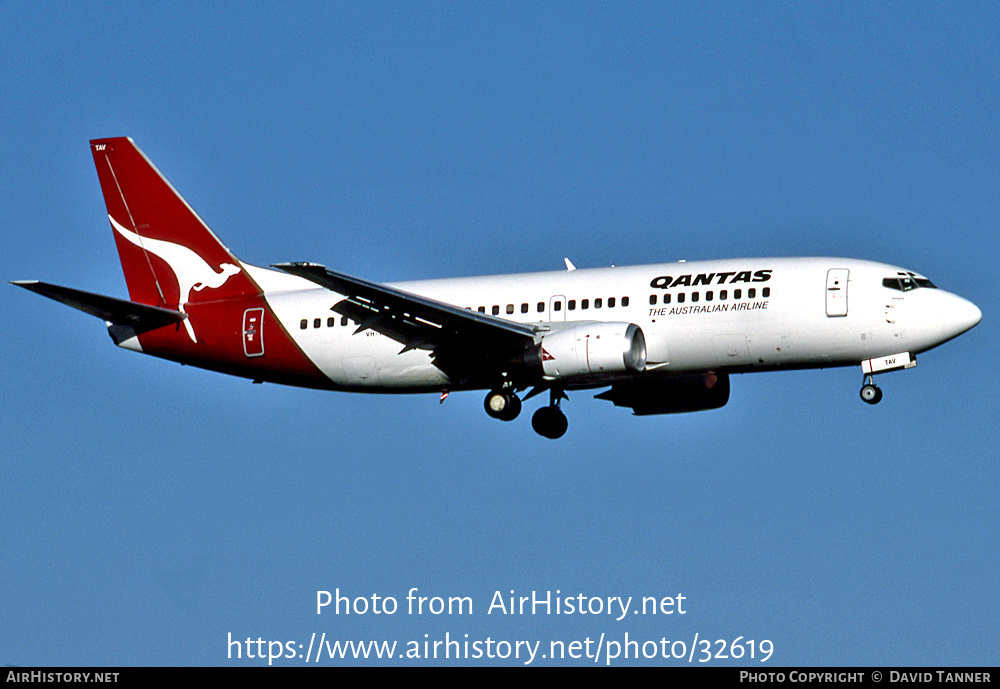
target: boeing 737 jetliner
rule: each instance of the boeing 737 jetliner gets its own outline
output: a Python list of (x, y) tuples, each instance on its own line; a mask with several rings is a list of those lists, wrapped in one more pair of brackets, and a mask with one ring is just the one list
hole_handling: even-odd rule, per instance
[(282, 263), (267, 269), (243, 263), (230, 252), (128, 137), (91, 140), (91, 147), (130, 297), (127, 301), (32, 280), (13, 283), (106, 320), (112, 340), (120, 347), (253, 380), (340, 391), (390, 393), (448, 392), (486, 389), (485, 408), (489, 416), (509, 422), (519, 415), (523, 401), (547, 391), (550, 403), (534, 412), (531, 426), (545, 438), (561, 438), (568, 423), (559, 405), (569, 391), (608, 388), (595, 396), (645, 415), (716, 409), (728, 403), (732, 373), (860, 365), (863, 373), (862, 400), (875, 405), (883, 395), (872, 379), (875, 374), (916, 366), (916, 356), (976, 326), (982, 312), (969, 301), (939, 289), (922, 275), (891, 265), (844, 258), (747, 258), (577, 270), (567, 258), (565, 271), (380, 284), (336, 272), (314, 263)]

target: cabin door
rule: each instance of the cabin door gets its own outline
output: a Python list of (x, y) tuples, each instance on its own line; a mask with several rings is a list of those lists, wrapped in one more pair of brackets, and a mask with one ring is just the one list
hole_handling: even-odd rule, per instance
[(848, 315), (848, 295), (849, 269), (836, 268), (828, 270), (826, 288), (826, 312), (828, 317), (842, 317)]

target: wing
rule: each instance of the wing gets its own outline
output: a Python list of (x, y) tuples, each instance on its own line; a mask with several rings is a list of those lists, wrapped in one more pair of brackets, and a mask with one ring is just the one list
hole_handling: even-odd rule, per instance
[(539, 328), (535, 326), (509, 321), (333, 271), (315, 263), (283, 263), (272, 267), (306, 279), (346, 297), (331, 308), (336, 312), (349, 317), (359, 324), (356, 332), (372, 329), (402, 344), (401, 353), (414, 349), (425, 349), (431, 352), (436, 365), (457, 382), (467, 382), (524, 365)]

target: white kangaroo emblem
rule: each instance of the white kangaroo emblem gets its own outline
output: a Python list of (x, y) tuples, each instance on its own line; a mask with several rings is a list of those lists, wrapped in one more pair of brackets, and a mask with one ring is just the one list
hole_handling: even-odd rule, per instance
[[(233, 275), (242, 271), (239, 266), (229, 263), (224, 263), (220, 266), (221, 272), (217, 272), (200, 256), (192, 250), (182, 245), (162, 240), (141, 237), (135, 232), (128, 230), (120, 224), (109, 214), (110, 221), (114, 229), (124, 238), (135, 245), (154, 254), (166, 262), (174, 273), (180, 291), (178, 308), (182, 313), (186, 313), (184, 308), (189, 299), (191, 290), (200, 291), (207, 288), (215, 289), (220, 287)], [(183, 323), (192, 341), (198, 342), (189, 319), (185, 319)]]

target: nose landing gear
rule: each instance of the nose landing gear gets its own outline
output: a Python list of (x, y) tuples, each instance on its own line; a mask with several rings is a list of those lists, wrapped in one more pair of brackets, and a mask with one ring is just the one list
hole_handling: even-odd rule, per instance
[(860, 396), (863, 401), (869, 404), (874, 405), (879, 403), (883, 396), (882, 390), (874, 384), (873, 377), (871, 374), (867, 374), (864, 379), (864, 383), (860, 391)]

